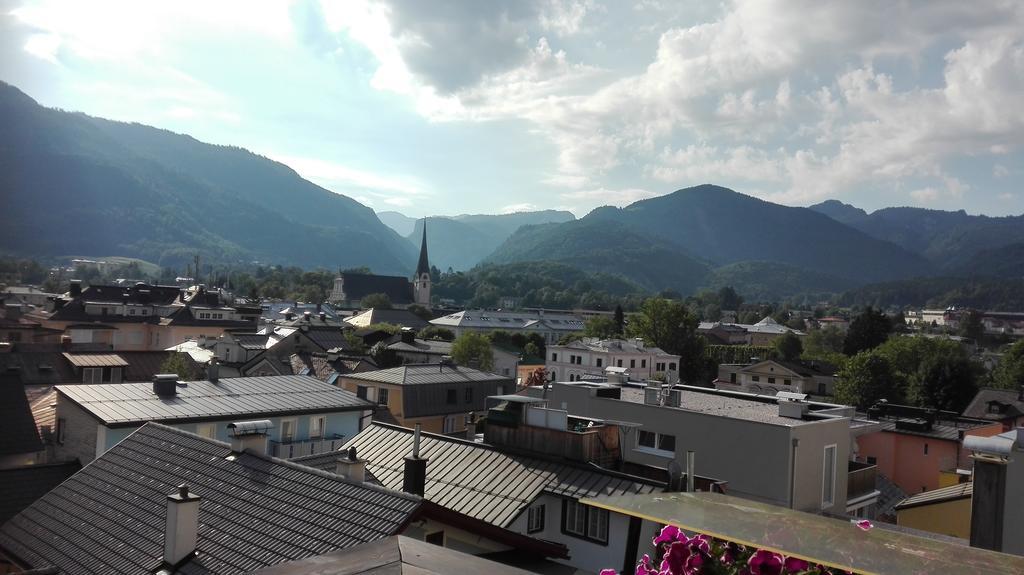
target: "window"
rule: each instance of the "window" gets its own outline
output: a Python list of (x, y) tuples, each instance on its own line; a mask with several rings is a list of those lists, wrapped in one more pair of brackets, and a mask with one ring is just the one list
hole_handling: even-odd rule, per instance
[(129, 315), (133, 316), (136, 315), (136, 310), (134, 309), (129, 309)]
[(563, 531), (567, 534), (586, 539), (602, 544), (608, 544), (608, 531), (609, 511), (582, 505), (578, 501), (566, 499), (563, 503)]
[(635, 359), (631, 359), (630, 362), (630, 368), (635, 368), (636, 366), (636, 361)]
[(873, 456), (868, 456), (866, 459), (867, 464), (872, 465), (878, 464), (877, 463), (877, 458)]
[(356, 388), (356, 393), (357, 397), (364, 400), (368, 398), (367, 392), (369, 388), (366, 386), (358, 385)]
[(63, 445), (65, 440), (66, 420), (65, 418), (58, 418), (56, 422), (56, 440), (57, 444)]
[(620, 359), (618, 359), (617, 362), (617, 367), (622, 367), (623, 365), (623, 361)]
[(602, 362), (603, 362), (602, 358), (596, 358), (596, 367), (602, 367)]
[(831, 507), (835, 502), (835, 484), (836, 462), (836, 452), (837, 446), (835, 444), (824, 447), (823, 468), (823, 485), (822, 508)]
[(443, 433), (448, 434), (453, 433), (457, 431), (457, 423), (460, 416), (450, 415), (446, 416), (443, 422)]
[(570, 355), (569, 358), (569, 363), (571, 364), (575, 364), (576, 362), (576, 356), (574, 355)]
[(675, 371), (676, 369), (676, 363), (674, 362), (670, 363), (669, 364), (669, 370), (671, 371)]
[(311, 416), (310, 421), (309, 439), (323, 439), (326, 425), (326, 417), (318, 415), (316, 416)]
[(148, 309), (145, 309), (145, 308), (141, 310), (141, 315), (145, 316), (148, 315)]
[(675, 452), (675, 439), (674, 435), (662, 434), (658, 434), (658, 449), (664, 451)]
[(736, 383), (736, 378), (737, 374), (734, 372), (733, 372), (729, 374), (730, 376), (729, 381), (730, 379), (730, 383)]
[(783, 382), (784, 385), (791, 385), (791, 379), (784, 379)]
[(466, 388), (464, 394), (466, 404), (467, 403), (471, 403), (473, 400), (473, 388)]
[(545, 504), (541, 504), (528, 508), (528, 520), (527, 533), (533, 533), (543, 531), (545, 523)]
[(753, 382), (758, 382), (760, 381), (760, 377), (757, 375), (754, 375), (750, 377)]
[(121, 383), (122, 379), (122, 367), (113, 367), (110, 371), (110, 377), (109, 381), (112, 383)]
[(923, 453), (924, 455), (928, 455), (929, 453), (929, 445), (926, 443), (924, 443), (923, 448)]
[(552, 361), (557, 361), (558, 357), (558, 354), (554, 352), (552, 354)]
[(645, 447), (653, 449), (657, 447), (657, 434), (653, 432), (640, 429), (638, 432), (638, 440), (637, 438), (638, 447)]
[(446, 393), (446, 404), (457, 404), (457, 389), (448, 389)]
[(204, 424), (198, 424), (197, 427), (196, 433), (202, 437), (212, 439), (216, 439), (216, 424), (212, 423), (206, 423)]
[(637, 442), (638, 449), (645, 450), (660, 451), (673, 454), (675, 453), (675, 436), (673, 435), (641, 430), (638, 431)]
[(280, 443), (289, 443), (294, 440), (296, 431), (296, 419), (282, 419), (280, 427), (280, 435), (279, 439)]
[(582, 356), (577, 356), (576, 360), (576, 364), (579, 365), (583, 364), (582, 363)]
[(770, 384), (774, 384), (776, 381), (777, 380), (773, 377), (768, 377), (768, 378), (767, 382)]
[(642, 359), (641, 362), (641, 368), (646, 368), (646, 359)]
[(818, 394), (821, 395), (827, 395), (827, 388), (825, 383), (819, 383), (818, 386)]
[(377, 404), (380, 405), (387, 406), (389, 397), (389, 390), (386, 388), (378, 388), (377, 393)]
[(83, 383), (90, 384), (103, 382), (103, 368), (83, 368)]

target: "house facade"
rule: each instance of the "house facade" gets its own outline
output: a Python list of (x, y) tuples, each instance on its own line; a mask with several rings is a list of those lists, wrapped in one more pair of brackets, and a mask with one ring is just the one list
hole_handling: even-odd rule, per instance
[(603, 375), (606, 368), (615, 367), (628, 369), (631, 377), (638, 379), (663, 378), (667, 381), (675, 382), (679, 381), (679, 356), (666, 353), (658, 347), (645, 345), (643, 339), (612, 339), (585, 338), (563, 345), (548, 346), (545, 365), (550, 381), (577, 381), (586, 375)]
[(835, 383), (835, 366), (821, 362), (809, 361), (797, 361), (766, 360), (750, 364), (723, 364), (719, 365), (718, 378), (712, 383), (719, 389), (751, 393), (773, 395), (781, 391), (826, 397), (833, 395)]

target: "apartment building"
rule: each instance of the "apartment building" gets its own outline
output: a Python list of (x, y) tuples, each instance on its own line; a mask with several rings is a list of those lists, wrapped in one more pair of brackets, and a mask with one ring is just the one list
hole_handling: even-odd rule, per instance
[(679, 380), (679, 370), (680, 356), (669, 354), (655, 346), (646, 345), (642, 338), (628, 339), (612, 339), (585, 338), (563, 345), (548, 346), (545, 365), (550, 381), (577, 381), (588, 375), (603, 376), (606, 368), (613, 367), (628, 370), (629, 376), (635, 379), (663, 378), (668, 381), (675, 382)]

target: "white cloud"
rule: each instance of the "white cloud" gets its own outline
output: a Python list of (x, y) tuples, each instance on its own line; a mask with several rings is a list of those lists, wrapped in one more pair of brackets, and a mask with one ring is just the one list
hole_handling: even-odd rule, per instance
[(933, 202), (939, 198), (940, 192), (936, 188), (930, 187), (918, 189), (910, 192), (910, 196), (922, 203), (928, 203)]
[(500, 213), (504, 214), (508, 214), (520, 212), (525, 212), (536, 211), (540, 209), (537, 205), (530, 203), (518, 203), (520, 204), (515, 204), (503, 206), (500, 210)]
[(1010, 170), (1005, 165), (999, 164), (994, 164), (992, 172), (994, 178), (1000, 179), (1008, 177), (1010, 174)]
[(622, 207), (640, 200), (663, 195), (645, 189), (633, 188), (618, 189), (597, 188), (593, 189), (571, 191), (561, 193), (560, 198), (571, 206), (570, 210), (578, 216), (584, 215), (595, 207), (606, 206)]
[(320, 159), (276, 154), (268, 156), (290, 167), (303, 177), (320, 185), (329, 190), (347, 195), (357, 192), (368, 194), (387, 204), (404, 207), (412, 204), (413, 198), (428, 196), (432, 193), (427, 186), (414, 177), (390, 174), (385, 175), (370, 171), (355, 168)]

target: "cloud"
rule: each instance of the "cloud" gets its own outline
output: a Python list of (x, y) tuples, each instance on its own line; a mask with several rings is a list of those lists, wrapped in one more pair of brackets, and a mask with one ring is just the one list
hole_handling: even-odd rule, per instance
[(992, 172), (994, 178), (999, 179), (1007, 178), (1010, 174), (1010, 170), (1005, 165), (999, 164), (994, 164)]
[(518, 203), (520, 204), (515, 204), (503, 206), (500, 210), (500, 213), (504, 214), (508, 214), (520, 212), (538, 211), (540, 208), (534, 204), (530, 203)]
[(355, 168), (316, 158), (274, 154), (269, 157), (290, 167), (302, 176), (335, 193), (350, 195), (362, 193), (364, 198), (368, 195), (385, 204), (402, 207), (411, 206), (414, 198), (429, 197), (432, 193), (426, 185), (413, 177), (393, 174), (385, 175), (370, 171)]
[(611, 206), (622, 207), (643, 199), (646, 199), (662, 195), (645, 189), (635, 188), (614, 189), (602, 188), (562, 192), (559, 197), (568, 204), (570, 208), (577, 216), (581, 216), (596, 207), (605, 206)]

